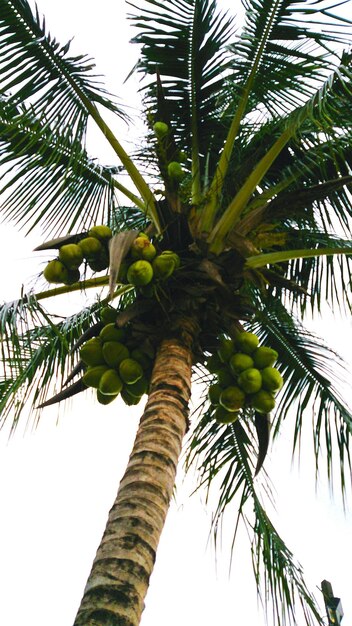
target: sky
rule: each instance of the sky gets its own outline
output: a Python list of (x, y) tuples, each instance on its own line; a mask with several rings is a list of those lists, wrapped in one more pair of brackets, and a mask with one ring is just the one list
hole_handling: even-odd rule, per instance
[[(6, 429), (0, 435), (0, 624), (14, 626), (72, 626), (87, 577), (132, 446), (142, 405), (128, 409), (120, 402), (101, 408), (89, 392), (62, 405), (44, 410), (37, 429), (25, 424), (10, 441)], [(194, 487), (194, 476), (184, 479), (181, 464), (178, 476), (177, 489), (162, 537), (141, 626), (212, 625), (216, 623), (228, 626), (244, 623), (264, 626), (264, 617), (257, 605), (249, 555), (249, 545), (245, 533), (240, 534), (229, 576), (229, 555), (235, 512), (229, 514), (223, 532), (223, 541), (216, 554), (209, 533), (212, 507), (207, 507), (204, 492), (188, 497)], [(351, 510), (344, 512), (338, 492), (332, 499), (323, 474), (315, 487), (311, 462), (311, 441), (302, 447), (300, 467), (291, 464), (292, 425), (288, 423), (269, 455), (266, 465), (276, 493), (276, 510), (273, 514), (278, 530), (305, 570), (307, 581), (322, 606), (318, 585), (325, 578), (331, 582), (336, 596), (341, 597), (345, 615), (343, 625), (352, 623), (351, 578)], [(105, 75), (108, 88), (130, 106), (139, 127), (136, 96), (138, 81), (134, 78), (123, 84), (136, 59), (136, 50), (127, 45), (132, 32), (125, 19), (122, 0), (101, 0), (99, 4), (80, 0), (38, 0), (39, 11), (45, 13), (50, 31), (63, 43), (74, 36), (73, 50), (86, 53), (95, 58), (99, 72)], [(11, 226), (1, 225), (2, 245), (0, 249), (0, 267), (4, 268), (0, 288), (0, 301), (18, 297), (22, 283), (29, 284), (45, 260), (45, 255), (31, 252), (41, 241), (39, 232), (25, 238)], [(352, 370), (350, 354), (352, 328), (350, 319), (337, 319), (328, 309), (322, 319), (312, 321), (310, 326), (348, 361), (348, 379)], [(90, 127), (90, 150), (111, 164), (114, 157), (97, 132)], [(47, 306), (61, 315), (82, 305), (77, 296), (71, 295)], [(127, 148), (136, 134), (119, 122), (114, 129)], [(352, 405), (352, 395), (348, 386), (344, 389)], [(193, 399), (193, 407), (197, 402), (197, 391)]]

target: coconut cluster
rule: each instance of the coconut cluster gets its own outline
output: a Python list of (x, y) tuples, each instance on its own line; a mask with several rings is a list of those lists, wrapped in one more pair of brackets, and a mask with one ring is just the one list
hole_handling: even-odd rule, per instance
[(117, 327), (115, 323), (117, 312), (113, 307), (104, 307), (101, 312), (101, 318), (104, 323), (99, 335), (90, 339), (84, 343), (80, 350), (80, 357), (86, 368), (83, 378), (84, 385), (97, 389), (97, 399), (101, 404), (106, 405), (110, 403), (120, 395), (128, 406), (138, 404), (142, 396), (148, 391), (153, 363), (154, 354), (141, 350), (131, 336), (128, 326), (122, 329)]
[(164, 281), (168, 279), (180, 265), (180, 258), (176, 253), (170, 250), (166, 250), (158, 254), (156, 248), (145, 233), (140, 233), (138, 237), (132, 243), (129, 253), (122, 262), (119, 274), (119, 279), (121, 282), (131, 284), (141, 289), (142, 294), (148, 296), (153, 294), (153, 283), (160, 281)]
[(284, 383), (279, 371), (273, 366), (278, 357), (278, 353), (272, 348), (259, 345), (259, 339), (255, 334), (247, 332), (241, 332), (233, 339), (225, 337), (220, 338), (218, 350), (207, 360), (207, 369), (216, 375), (218, 381), (210, 385), (208, 392), (210, 402), (213, 409), (215, 419), (220, 423), (230, 423), (236, 421), (242, 408), (250, 407), (258, 412), (266, 414), (271, 412), (275, 406), (275, 396)]
[(108, 226), (102, 225), (98, 225), (91, 228), (85, 237), (81, 239), (76, 243), (63, 244), (59, 248), (59, 254), (57, 258), (49, 262), (45, 268), (43, 273), (45, 278), (49, 283), (70, 285), (80, 280), (80, 266), (85, 261), (94, 272), (103, 271), (109, 267), (109, 258), (108, 243), (112, 236), (112, 231)]

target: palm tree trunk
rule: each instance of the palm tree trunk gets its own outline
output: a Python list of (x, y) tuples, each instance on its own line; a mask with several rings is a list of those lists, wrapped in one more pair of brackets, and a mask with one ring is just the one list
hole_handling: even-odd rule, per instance
[(74, 626), (137, 626), (140, 621), (150, 577), (154, 564), (158, 544), (165, 521), (175, 481), (176, 469), (187, 424), (191, 386), (192, 349), (198, 326), (194, 319), (182, 318), (174, 325), (172, 335), (162, 341), (156, 357), (151, 383), (149, 398), (142, 416), (131, 455), (114, 504), (110, 512), (106, 528), (92, 568)]

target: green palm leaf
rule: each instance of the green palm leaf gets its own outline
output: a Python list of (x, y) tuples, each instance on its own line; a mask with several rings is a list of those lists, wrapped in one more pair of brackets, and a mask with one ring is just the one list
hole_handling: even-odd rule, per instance
[[(279, 626), (288, 623), (297, 624), (296, 604), (298, 599), (302, 607), (306, 624), (322, 623), (316, 602), (304, 582), (302, 568), (294, 562), (293, 555), (275, 528), (264, 508), (252, 478), (254, 465), (253, 450), (253, 435), (248, 416), (242, 420), (228, 426), (219, 426), (208, 411), (196, 426), (190, 442), (190, 450), (187, 460), (187, 469), (194, 463), (199, 469), (199, 486), (204, 485), (209, 492), (215, 483), (219, 496), (212, 523), (216, 539), (224, 515), (236, 498), (237, 520), (234, 526), (233, 548), (239, 526), (239, 521), (243, 522), (251, 539), (252, 549), (252, 563), (259, 594), (267, 610), (271, 607), (275, 623)], [(266, 485), (267, 496), (271, 498)]]
[(295, 416), (293, 447), (295, 449), (300, 440), (303, 427), (303, 417), (306, 411), (313, 416), (312, 425), (316, 468), (318, 469), (320, 452), (323, 451), (329, 478), (333, 476), (334, 452), (337, 448), (339, 457), (338, 462), (342, 494), (344, 494), (347, 475), (351, 473), (351, 463), (349, 449), (350, 436), (352, 432), (352, 414), (345, 404), (339, 390), (343, 379), (344, 370), (341, 366), (341, 359), (312, 333), (303, 328), (301, 324), (291, 316), (281, 302), (270, 297), (266, 302), (258, 303), (258, 321), (252, 328), (262, 340), (278, 351), (280, 359), (280, 369), (286, 384), (279, 396), (279, 400), (275, 414), (275, 426), (274, 435), (278, 433), (283, 420), (288, 418), (291, 413)]
[[(138, 71), (148, 76), (148, 84), (144, 88), (146, 105), (154, 115), (167, 122), (171, 122), (176, 139), (182, 149), (192, 156), (193, 168), (193, 181), (199, 197), (200, 185), (199, 159), (203, 177), (210, 141), (219, 135), (224, 138), (224, 126), (219, 116), (223, 94), (223, 77), (230, 58), (226, 45), (233, 33), (233, 19), (217, 12), (216, 0), (182, 0), (176, 3), (172, 0), (161, 2), (153, 0), (147, 0), (142, 3), (127, 2), (136, 10), (130, 19), (140, 32), (134, 37), (133, 41), (142, 45), (141, 57), (137, 67)], [(159, 110), (156, 85), (156, 72), (160, 75), (161, 81), (165, 94), (163, 109)]]
[(122, 112), (112, 100), (110, 95), (102, 88), (97, 76), (92, 73), (93, 64), (87, 56), (82, 55), (74, 57), (69, 56), (70, 42), (62, 46), (46, 31), (45, 20), (41, 20), (38, 11), (33, 14), (27, 0), (4, 0), (0, 6), (0, 52), (2, 60), (0, 71), (0, 92), (7, 95), (15, 106), (20, 103), (29, 110), (33, 107), (38, 118), (44, 120), (51, 127), (61, 131), (65, 136), (72, 135), (80, 138), (84, 136), (88, 114), (87, 108), (82, 96), (92, 103), (100, 104), (121, 116)]

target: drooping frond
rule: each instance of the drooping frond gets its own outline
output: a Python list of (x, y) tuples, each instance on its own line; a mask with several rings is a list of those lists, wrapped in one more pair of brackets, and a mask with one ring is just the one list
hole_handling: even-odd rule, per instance
[(33, 14), (27, 0), (4, 0), (0, 5), (0, 52), (1, 56), (0, 75), (0, 92), (7, 95), (13, 105), (22, 104), (28, 111), (33, 108), (38, 119), (67, 138), (74, 137), (82, 139), (85, 133), (88, 113), (84, 98), (92, 103), (100, 104), (122, 116), (121, 110), (102, 87), (97, 76), (92, 73), (93, 65), (90, 59), (84, 55), (74, 57), (69, 55), (70, 42), (63, 46), (46, 30), (45, 20), (40, 18), (38, 11)]
[(50, 316), (34, 297), (29, 297), (2, 306), (0, 311), (2, 363), (3, 369), (1, 380), (2, 391), (0, 404), (1, 426), (7, 419), (11, 419), (11, 431), (16, 428), (20, 415), (25, 408), (35, 407), (44, 402), (53, 388), (53, 379), (59, 383), (67, 377), (77, 362), (77, 353), (72, 354), (71, 349), (79, 337), (96, 319), (97, 304), (91, 306), (76, 315), (66, 318), (64, 322)]
[[(267, 611), (271, 608), (274, 625), (297, 624), (297, 602), (301, 605), (306, 624), (322, 623), (316, 601), (307, 588), (300, 565), (296, 564), (290, 551), (272, 523), (264, 508), (252, 475), (254, 466), (253, 452), (254, 452), (252, 428), (248, 417), (227, 426), (219, 426), (208, 412), (202, 418), (192, 434), (187, 462), (188, 469), (193, 463), (199, 470), (199, 486), (204, 485), (210, 492), (215, 484), (219, 495), (213, 519), (213, 528), (216, 538), (225, 512), (231, 509), (231, 505), (235, 505), (237, 510), (232, 547), (234, 547), (240, 522), (244, 523), (251, 540), (252, 562), (259, 595)], [(271, 499), (270, 492), (266, 496)]]
[(116, 202), (115, 193), (115, 177), (117, 169), (101, 166), (89, 158), (80, 141), (64, 139), (58, 134), (52, 133), (49, 127), (45, 127), (37, 118), (10, 104), (5, 98), (0, 103), (0, 164), (2, 168), (2, 191), (5, 197), (2, 203), (1, 210), (3, 216), (29, 231), (39, 223), (44, 229), (47, 235), (88, 228), (94, 223), (109, 222)]
[[(301, 438), (304, 421), (304, 416), (307, 412), (311, 417), (313, 444), (317, 471), (323, 458), (330, 479), (332, 479), (334, 469), (340, 476), (342, 495), (344, 494), (346, 481), (351, 472), (350, 441), (352, 430), (352, 414), (346, 405), (341, 394), (341, 386), (344, 381), (344, 371), (340, 357), (326, 346), (316, 335), (303, 328), (301, 324), (290, 315), (282, 303), (277, 299), (269, 297), (258, 302), (257, 321), (252, 327), (259, 337), (279, 353), (279, 367), (285, 382), (285, 386), (279, 395), (277, 408), (274, 415), (275, 422), (274, 435), (279, 432), (282, 421), (290, 416), (294, 416), (293, 451), (297, 448)], [(338, 453), (338, 460), (334, 459), (336, 449)]]

